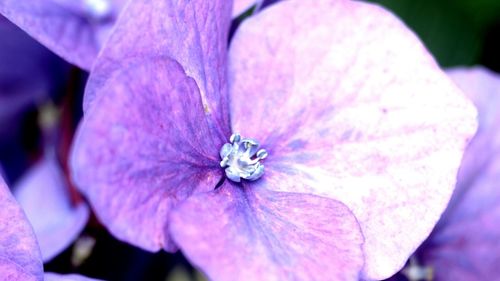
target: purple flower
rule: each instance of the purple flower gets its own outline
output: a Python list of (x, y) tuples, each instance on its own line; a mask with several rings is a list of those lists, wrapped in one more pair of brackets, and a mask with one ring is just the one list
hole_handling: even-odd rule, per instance
[[(236, 33), (227, 54), (227, 38), (231, 9), (227, 1), (133, 1), (125, 9), (101, 54), (90, 77), (84, 102), (85, 114), (73, 148), (72, 163), (74, 178), (102, 221), (117, 238), (152, 251), (181, 249), (188, 259), (215, 280), (289, 279), (306, 280), (315, 279), (356, 280), (362, 272), (364, 278), (384, 278), (393, 274), (431, 231), (450, 198), (463, 150), (476, 128), (475, 109), (439, 68), (417, 38), (393, 16), (377, 6), (351, 1), (284, 1), (245, 21)], [(255, 140), (243, 140), (232, 155), (225, 143), (239, 143), (233, 132)], [(253, 178), (260, 168), (257, 163), (265, 166), (263, 177), (251, 181), (243, 179), (239, 184), (227, 178)], [(267, 159), (257, 161), (264, 156), (256, 142), (268, 153)]]
[(0, 176), (0, 275), (2, 280), (17, 281), (29, 281), (33, 280), (40, 281), (44, 280), (58, 281), (89, 281), (96, 280), (76, 275), (61, 275), (50, 273), (44, 274), (40, 251), (33, 231), (25, 215), (20, 207), (10, 193), (2, 178)]
[(500, 76), (486, 69), (478, 67), (469, 69), (459, 68), (448, 71), (450, 76), (477, 106), (479, 114), (479, 126), (477, 134), (472, 140), (465, 153), (458, 177), (458, 181), (455, 191), (448, 207), (430, 237), (417, 252), (417, 256), (425, 266), (432, 268), (436, 280), (472, 281), (477, 280), (500, 280), (500, 263), (500, 230), (498, 226), (500, 219), (500, 128)]
[[(5, 0), (0, 3), (0, 13), (8, 18), (61, 57), (85, 70), (90, 70), (99, 52), (117, 19), (120, 12), (128, 0), (47, 0), (43, 1), (35, 0), (25, 0), (21, 1), (11, 0)], [(261, 0), (235, 0), (235, 6), (232, 13), (236, 17), (252, 6), (261, 2)]]
[(50, 260), (68, 247), (78, 236), (85, 226), (89, 216), (89, 207), (83, 202), (73, 203), (71, 199), (68, 186), (65, 180), (60, 167), (55, 157), (46, 156), (29, 171), (14, 188), (14, 195), (26, 214), (35, 232), (41, 251), (44, 263)]
[(34, 0), (25, 0), (21, 1), (11, 0), (0, 1), (0, 13), (16, 24), (47, 47), (68, 61), (84, 69), (89, 70), (114, 23), (120, 11), (125, 4), (127, 0), (48, 0), (44, 1)]

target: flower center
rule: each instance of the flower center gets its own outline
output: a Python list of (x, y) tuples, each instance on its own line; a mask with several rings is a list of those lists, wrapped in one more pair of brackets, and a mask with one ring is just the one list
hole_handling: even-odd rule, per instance
[(259, 150), (260, 145), (256, 140), (248, 138), (243, 138), (238, 134), (232, 134), (230, 138), (230, 142), (223, 145), (220, 151), (220, 156), (222, 160), (219, 165), (225, 169), (226, 176), (231, 180), (235, 182), (240, 182), (241, 178), (252, 181), (259, 179), (264, 173), (264, 165), (259, 162), (268, 156), (267, 150), (261, 149)]

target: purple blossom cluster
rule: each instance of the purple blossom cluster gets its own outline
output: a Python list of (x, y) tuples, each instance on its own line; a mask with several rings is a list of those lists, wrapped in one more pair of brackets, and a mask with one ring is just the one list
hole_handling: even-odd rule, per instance
[[(92, 280), (82, 276), (44, 273), (43, 263), (55, 257), (78, 237), (92, 212), (115, 238), (148, 251), (180, 252), (211, 280), (383, 280), (403, 269), (408, 278), (440, 280), (499, 280), (499, 213), (500, 135), (497, 130), (500, 119), (500, 77), (484, 68), (454, 69), (444, 72), (419, 40), (398, 18), (377, 5), (345, 0), (281, 1), (261, 10), (262, 1), (192, 0), (79, 0), (25, 1), (1, 0), (0, 13), (65, 60), (90, 72), (82, 105), (84, 114), (75, 135), (69, 157), (70, 182), (49, 145), (40, 161), (11, 191), (0, 182), (0, 280)], [(229, 37), (232, 20), (253, 6), (255, 11)], [(75, 201), (68, 190), (73, 183), (84, 198)]]

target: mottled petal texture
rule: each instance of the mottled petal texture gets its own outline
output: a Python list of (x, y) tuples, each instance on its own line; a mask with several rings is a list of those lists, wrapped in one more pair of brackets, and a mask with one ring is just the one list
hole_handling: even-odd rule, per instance
[(226, 139), (230, 134), (226, 71), (227, 44), (229, 27), (231, 18), (231, 1), (223, 0), (215, 0), (211, 1), (199, 0), (188, 1), (182, 0), (153, 0), (149, 1), (131, 1), (120, 18), (89, 80), (84, 102), (85, 110), (100, 91), (101, 86), (115, 69), (123, 67), (121, 61), (129, 57), (152, 56), (163, 56), (171, 58), (181, 64), (186, 75), (193, 78), (198, 88), (204, 110), (210, 125), (219, 139)]
[(166, 231), (166, 225), (170, 209), (197, 189), (213, 189), (222, 175), (219, 165), (219, 144), (215, 145), (209, 137), (211, 133), (203, 109), (198, 87), (193, 79), (187, 76), (183, 68), (176, 62), (163, 56), (122, 61), (124, 67), (115, 71), (102, 87), (100, 95), (94, 107), (88, 110), (78, 132), (72, 154), (72, 165), (75, 181), (92, 204), (97, 215), (116, 237), (145, 249), (153, 251), (163, 248), (170, 250), (175, 249)]
[(39, 281), (43, 281), (43, 266), (40, 253), (33, 230), (29, 224), (25, 215), (10, 193), (2, 178), (0, 178), (0, 272), (2, 280), (23, 281), (34, 280)]
[(172, 214), (170, 226), (173, 237), (189, 260), (202, 269), (214, 280), (302, 280), (317, 280), (326, 278), (330, 280), (358, 280), (363, 264), (362, 246), (363, 240), (357, 221), (345, 205), (335, 200), (310, 195), (270, 191), (263, 188), (254, 189), (253, 187), (239, 186), (227, 182), (215, 191), (194, 195), (182, 203)]
[(101, 279), (95, 279), (86, 277), (81, 275), (73, 274), (68, 274), (66, 275), (54, 273), (45, 273), (44, 278), (45, 281), (98, 281)]
[(78, 236), (85, 226), (89, 216), (89, 207), (83, 202), (75, 203), (71, 202), (68, 185), (65, 180), (60, 167), (56, 160), (50, 157), (46, 158), (33, 167), (14, 189), (14, 195), (26, 214), (35, 232), (42, 254), (43, 260), (48, 261), (68, 247)]
[(312, 1), (289, 0), (276, 4), (245, 21), (235, 35), (230, 50), (230, 70), (231, 116), (233, 131), (258, 139), (269, 152), (264, 178), (254, 184), (282, 191), (308, 192), (336, 199), (347, 205), (357, 217), (366, 240), (364, 246), (366, 258), (364, 277), (370, 279), (382, 279), (390, 276), (403, 266), (408, 257), (429, 234), (443, 211), (451, 195), (464, 148), (476, 129), (476, 111), (472, 105), (444, 74), (416, 37), (400, 21), (380, 7), (353, 1), (324, 0)]
[(21, 1), (11, 0), (1, 0), (0, 5), (0, 12), (25, 31), (53, 51), (68, 61), (75, 64), (84, 69), (90, 70), (95, 59), (126, 0), (25, 0)]
[(500, 229), (498, 225), (500, 221), (500, 110), (500, 76), (483, 68), (466, 69), (460, 68), (447, 71), (450, 76), (474, 102), (479, 112), (479, 129), (466, 151), (460, 170), (458, 183), (449, 206), (436, 228), (428, 240), (421, 248), (419, 252), (425, 264), (433, 267), (436, 280), (476, 281), (485, 280), (500, 280), (500, 243)]

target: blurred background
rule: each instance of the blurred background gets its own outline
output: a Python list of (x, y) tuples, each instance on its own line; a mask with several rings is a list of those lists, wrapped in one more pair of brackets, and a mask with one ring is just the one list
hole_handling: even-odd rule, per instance
[(461, 65), (475, 65), (480, 64), (498, 72), (500, 71), (500, 17), (500, 1), (492, 0), (420, 0), (416, 1), (402, 0), (382, 0), (369, 2), (380, 4), (397, 14), (408, 26), (416, 32), (437, 60), (441, 66), (446, 67)]
[[(74, 131), (82, 114), (81, 105), (84, 88), (88, 74), (84, 71), (61, 60), (5, 19), (0, 17), (0, 171), (11, 187), (17, 186), (35, 164), (39, 162), (49, 151), (55, 155), (65, 178), (65, 182), (74, 203), (82, 200), (67, 178), (67, 157)], [(393, 11), (420, 37), (442, 67), (481, 65), (500, 73), (500, 0), (382, 0), (370, 2), (378, 3)], [(152, 254), (115, 240), (92, 215), (79, 238), (66, 250), (45, 264), (46, 271), (65, 273), (73, 272), (107, 280), (203, 280), (202, 276), (193, 269), (181, 254), (170, 254), (164, 253)], [(235, 21), (234, 28), (249, 15), (250, 11)], [(402, 274), (397, 274), (397, 280), (409, 280)], [(264, 8), (276, 1), (267, 1)]]

